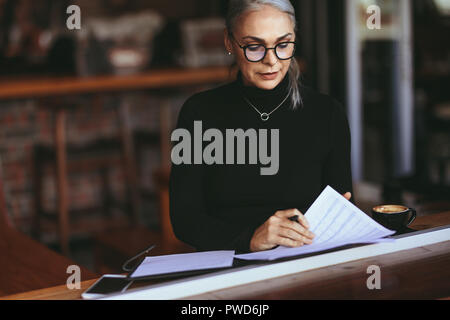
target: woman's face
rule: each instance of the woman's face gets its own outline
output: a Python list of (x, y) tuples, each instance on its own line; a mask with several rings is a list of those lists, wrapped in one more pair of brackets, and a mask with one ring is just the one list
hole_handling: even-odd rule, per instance
[(246, 12), (237, 19), (233, 34), (234, 39), (229, 36), (225, 29), (225, 45), (228, 51), (235, 55), (237, 64), (242, 73), (244, 85), (251, 86), (255, 86), (259, 88), (269, 90), (275, 88), (282, 80), (288, 71), (291, 60), (282, 60), (278, 59), (273, 50), (268, 50), (264, 59), (258, 62), (251, 62), (246, 59), (244, 52), (238, 45), (244, 46), (255, 44), (263, 44), (268, 48), (274, 48), (279, 42), (295, 41), (294, 26), (288, 14), (280, 11), (272, 6), (265, 5), (261, 10)]

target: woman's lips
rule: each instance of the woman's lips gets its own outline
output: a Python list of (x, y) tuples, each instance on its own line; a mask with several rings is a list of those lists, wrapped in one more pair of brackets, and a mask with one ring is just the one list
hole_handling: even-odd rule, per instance
[(277, 77), (278, 73), (279, 72), (275, 72), (273, 73), (259, 73), (259, 74), (263, 79), (268, 80), (273, 80)]

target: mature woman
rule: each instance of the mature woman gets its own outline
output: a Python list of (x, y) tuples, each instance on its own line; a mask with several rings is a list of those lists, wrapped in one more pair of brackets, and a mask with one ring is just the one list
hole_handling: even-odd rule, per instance
[[(351, 200), (352, 184), (350, 164), (350, 133), (345, 113), (341, 105), (331, 98), (299, 85), (299, 67), (293, 58), (296, 38), (296, 21), (293, 8), (288, 0), (230, 0), (224, 37), (227, 54), (233, 54), (239, 71), (235, 82), (193, 95), (183, 104), (176, 129), (184, 129), (194, 136), (201, 128), (204, 132), (209, 129), (220, 130), (225, 138), (228, 129), (235, 129), (277, 132), (276, 139), (265, 139), (272, 146), (249, 146), (248, 150), (268, 149), (278, 153), (278, 165), (272, 174), (261, 174), (260, 165), (250, 161), (233, 163), (220, 161), (197, 164), (193, 161), (173, 163), (170, 180), (170, 213), (175, 236), (199, 250), (233, 249), (239, 252), (267, 250), (280, 245), (295, 247), (312, 243), (314, 236), (308, 229), (309, 225), (303, 214), (328, 184)], [(199, 150), (192, 140), (192, 157)], [(203, 137), (203, 146), (214, 139)], [(293, 216), (299, 216), (295, 222)]]

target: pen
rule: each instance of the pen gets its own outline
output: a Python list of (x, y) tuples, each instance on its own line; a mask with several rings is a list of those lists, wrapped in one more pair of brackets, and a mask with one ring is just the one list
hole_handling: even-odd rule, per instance
[[(296, 222), (300, 224), (299, 219), (298, 221), (299, 217), (298, 215), (294, 215), (294, 216), (287, 218), (290, 220)], [(310, 234), (314, 236), (314, 234), (312, 232), (308, 231)]]

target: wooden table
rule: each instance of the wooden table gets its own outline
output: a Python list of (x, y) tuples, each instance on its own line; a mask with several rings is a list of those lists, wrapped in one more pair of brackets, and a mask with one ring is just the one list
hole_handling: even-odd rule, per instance
[[(437, 299), (450, 297), (450, 242), (445, 242), (433, 245), (336, 265), (282, 277), (266, 280), (191, 297), (189, 299)], [(93, 283), (96, 279), (82, 282), (82, 288), (78, 290), (68, 290), (65, 285), (8, 296), (1, 299), (79, 299), (83, 291)], [(450, 211), (426, 216), (418, 217), (411, 227), (418, 230), (424, 230), (439, 226), (450, 225)], [(374, 264), (379, 265), (382, 269), (382, 290), (368, 290), (366, 286), (367, 274), (367, 266)], [(146, 285), (153, 284), (147, 281)]]
[[(60, 255), (18, 231), (0, 224), (0, 296), (10, 295), (15, 293), (45, 288), (65, 284), (70, 274), (67, 273), (68, 266), (77, 264), (73, 261)], [(82, 281), (99, 277), (99, 275), (90, 271), (80, 265), (81, 277)]]

